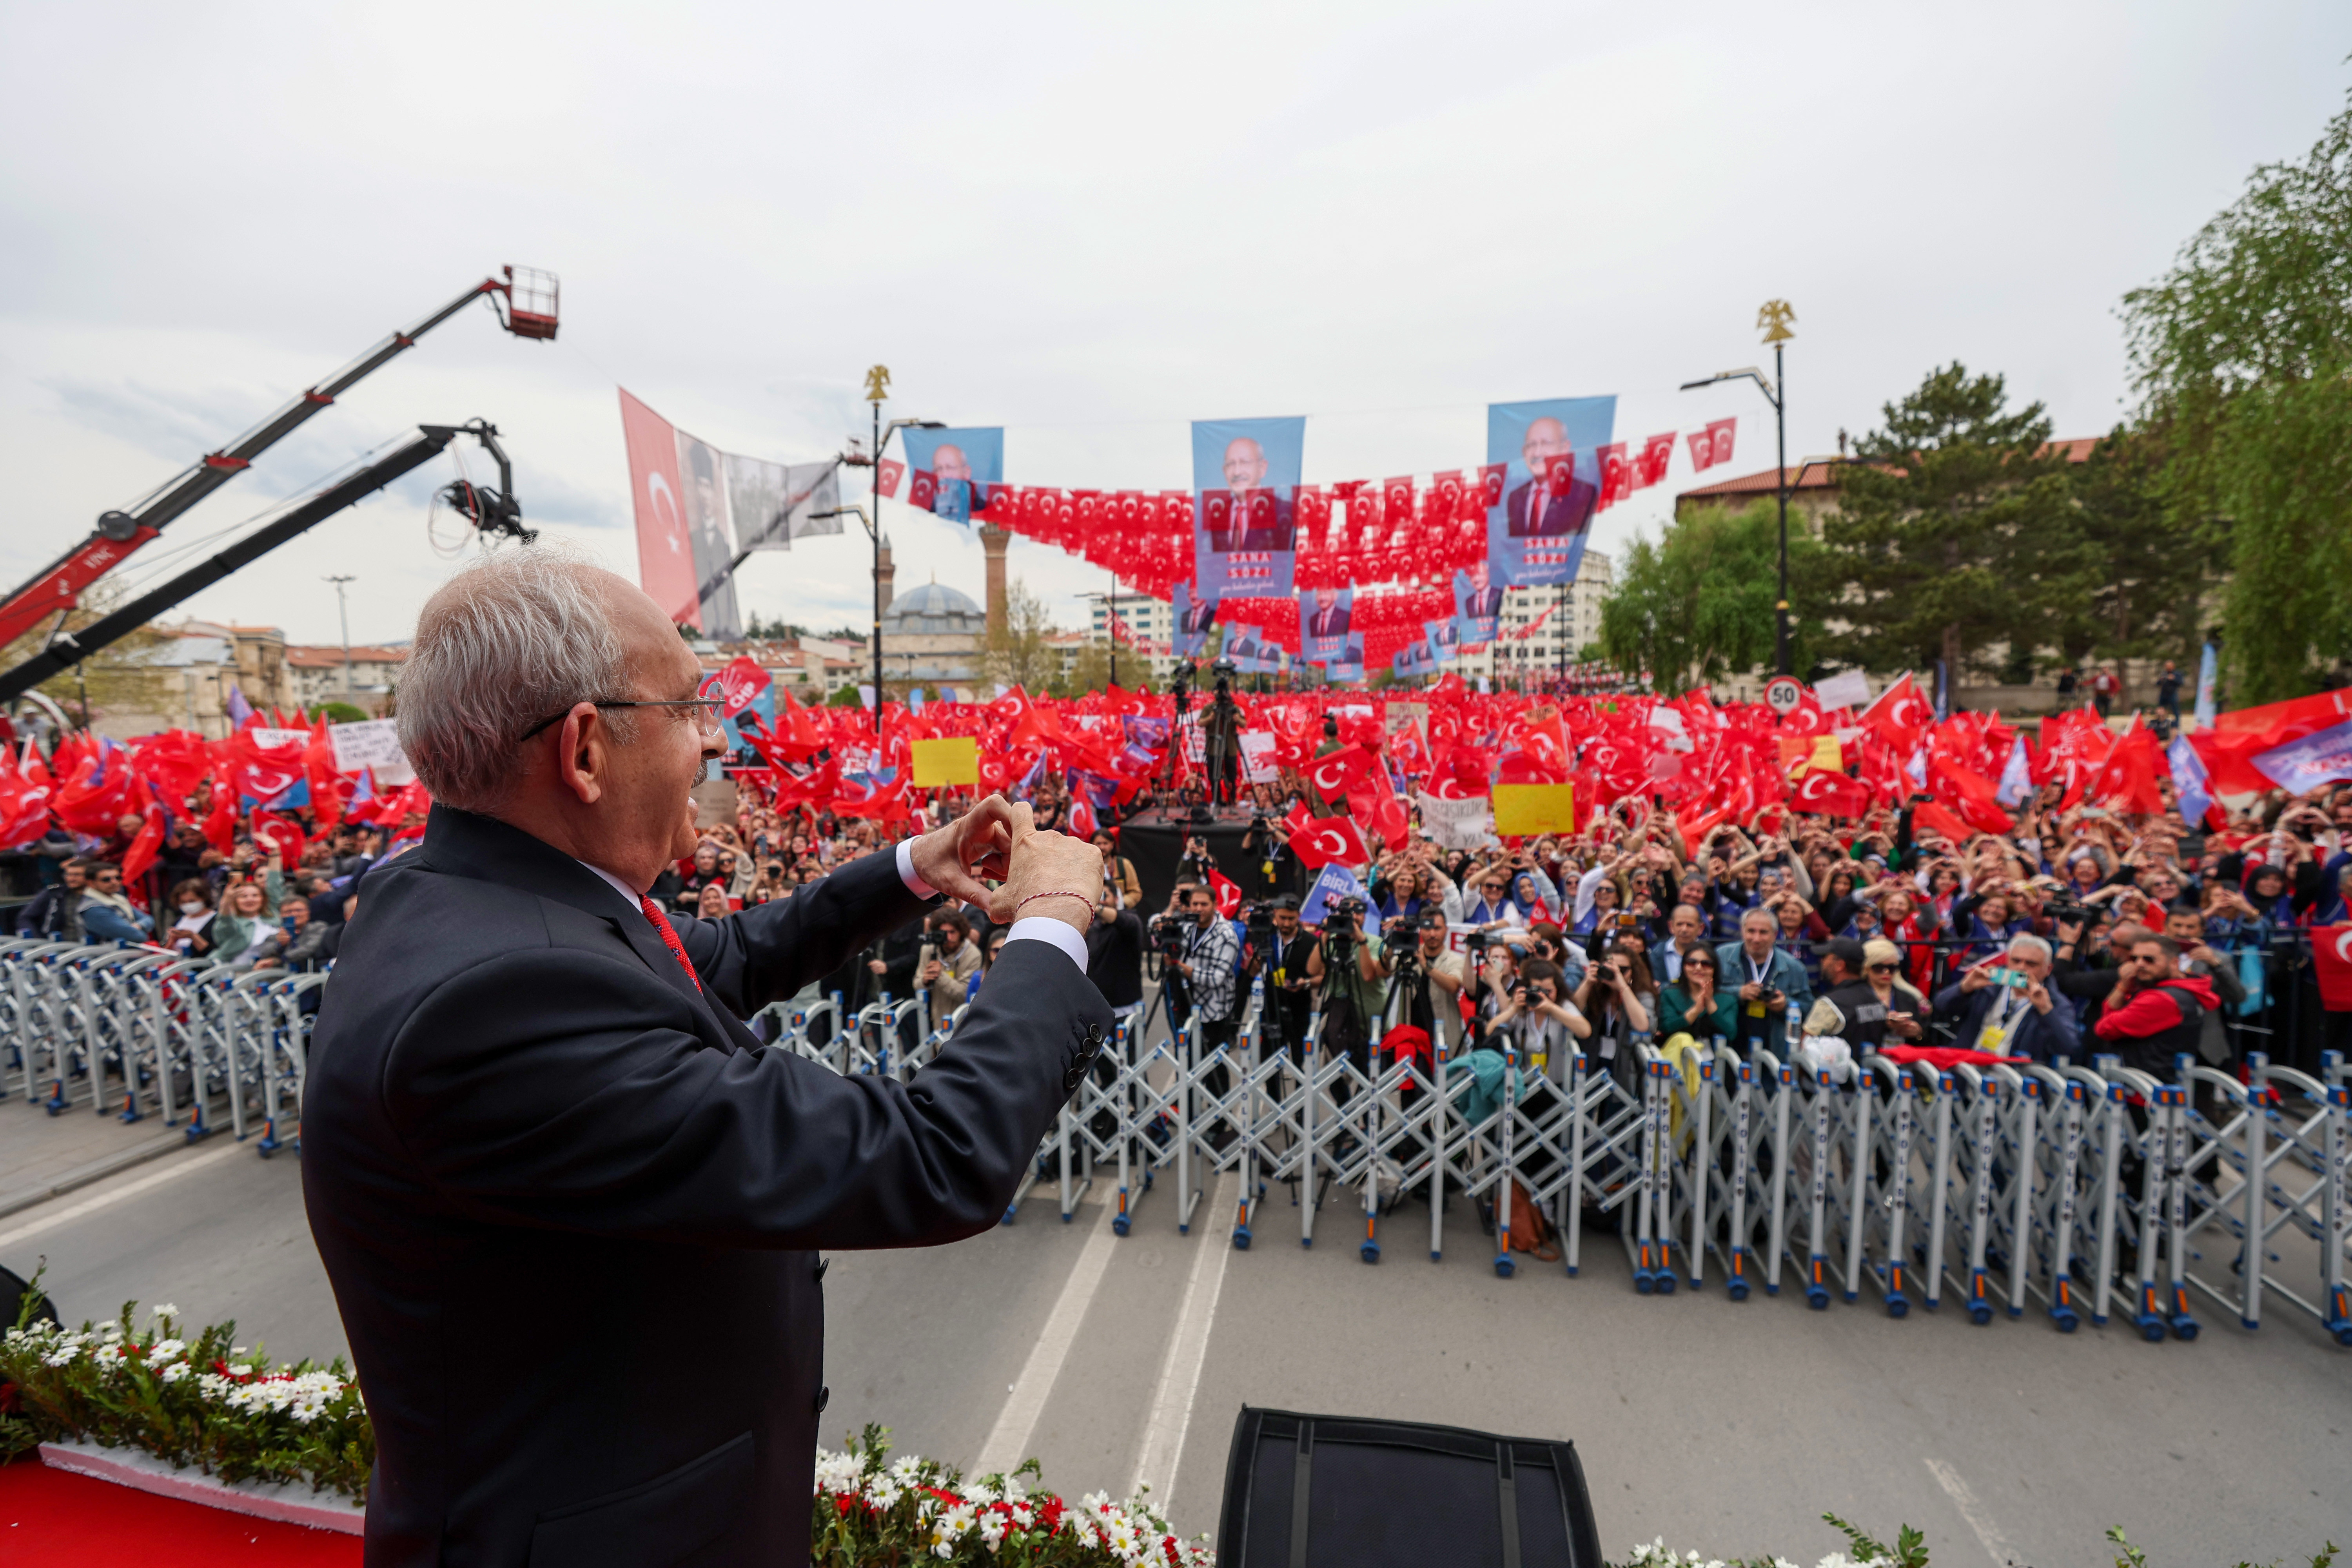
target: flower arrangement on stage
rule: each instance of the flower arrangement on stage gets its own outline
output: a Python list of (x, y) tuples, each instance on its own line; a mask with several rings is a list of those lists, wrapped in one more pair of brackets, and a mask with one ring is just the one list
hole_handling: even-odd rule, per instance
[(841, 1452), (818, 1450), (811, 1556), (821, 1568), (864, 1568), (865, 1564), (932, 1561), (975, 1564), (1052, 1565), (1055, 1568), (1213, 1568), (1214, 1555), (1206, 1546), (1181, 1542), (1141, 1496), (1120, 1504), (1096, 1491), (1073, 1503), (1024, 1484), (1039, 1472), (1034, 1458), (1010, 1475), (965, 1481), (953, 1468), (908, 1455), (889, 1460), (887, 1428), (870, 1425)]
[(235, 1325), (224, 1322), (184, 1339), (175, 1306), (159, 1304), (141, 1329), (127, 1303), (119, 1320), (69, 1331), (46, 1321), (10, 1326), (0, 1342), (0, 1461), (20, 1458), (45, 1441), (77, 1440), (140, 1450), (229, 1482), (249, 1479), (306, 1483), (318, 1490), (362, 1500), (375, 1451), (373, 1432), (355, 1382), (344, 1363), (280, 1363), (273, 1370), (258, 1349), (233, 1343)]

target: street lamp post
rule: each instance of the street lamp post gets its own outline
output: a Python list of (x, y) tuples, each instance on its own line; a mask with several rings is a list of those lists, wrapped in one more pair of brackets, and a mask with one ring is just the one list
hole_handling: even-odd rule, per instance
[(873, 604), (871, 629), (874, 691), (873, 721), (876, 736), (881, 735), (884, 679), (881, 623), (883, 612), (879, 521), (879, 465), (887, 438), (902, 428), (944, 428), (943, 422), (914, 419), (893, 419), (886, 426), (881, 419), (881, 404), (887, 398), (890, 376), (887, 367), (877, 363), (866, 372), (865, 395), (871, 406), (873, 421), (873, 447), (866, 461), (872, 470), (873, 517), (855, 506), (817, 514), (820, 518), (856, 514), (867, 530), (872, 547)]
[(343, 695), (345, 702), (349, 703), (352, 695), (352, 671), (348, 624), (347, 605), (345, 598), (345, 585), (357, 579), (350, 575), (332, 575), (323, 579), (335, 586), (338, 596), (343, 658)]
[(1756, 367), (1727, 371), (1681, 385), (1684, 391), (1730, 380), (1748, 379), (1756, 383), (1776, 414), (1777, 497), (1778, 500), (1778, 592), (1775, 608), (1775, 668), (1777, 675), (1792, 675), (1792, 635), (1789, 580), (1788, 520), (1789, 480), (1786, 461), (1784, 343), (1794, 336), (1788, 324), (1795, 320), (1794, 310), (1785, 300), (1774, 300), (1760, 308), (1757, 324), (1764, 330), (1763, 341), (1774, 348), (1775, 370), (1769, 380)]

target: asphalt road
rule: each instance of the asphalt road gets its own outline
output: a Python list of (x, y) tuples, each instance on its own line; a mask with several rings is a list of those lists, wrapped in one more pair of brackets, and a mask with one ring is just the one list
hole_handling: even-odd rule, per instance
[[(1777, 1551), (1811, 1561), (1840, 1543), (1816, 1516), (1831, 1509), (1888, 1535), (1903, 1521), (1927, 1528), (1939, 1563), (2109, 1564), (2100, 1532), (2115, 1522), (2171, 1563), (2266, 1560), (2352, 1539), (2352, 1491), (2342, 1480), (2352, 1405), (2352, 1358), (2301, 1317), (2277, 1314), (2252, 1334), (2211, 1311), (2197, 1343), (2147, 1346), (2120, 1323), (2064, 1337), (2032, 1318), (1976, 1329), (1950, 1310), (1893, 1321), (1865, 1305), (1811, 1312), (1791, 1294), (1732, 1303), (1717, 1289), (1640, 1298), (1616, 1242), (1589, 1237), (1581, 1278), (1531, 1261), (1504, 1281), (1464, 1206), (1452, 1211), (1443, 1260), (1430, 1262), (1424, 1207), (1388, 1221), (1381, 1265), (1358, 1260), (1356, 1218), (1327, 1205), (1314, 1250), (1297, 1246), (1297, 1211), (1277, 1187), (1260, 1211), (1252, 1250), (1231, 1249), (1225, 1205), (1204, 1199), (1190, 1236), (1178, 1234), (1167, 1183), (1141, 1200), (1129, 1237), (1112, 1236), (1106, 1181), (1064, 1226), (1048, 1190), (1033, 1196), (1016, 1224), (950, 1248), (838, 1256), (829, 1275), (828, 1442), (872, 1419), (891, 1426), (899, 1447), (969, 1465), (990, 1451), (1036, 1454), (1057, 1490), (1124, 1492), (1141, 1472), (1185, 1532), (1213, 1531), (1231, 1423), (1244, 1401), (1282, 1408), (1393, 1415), (1577, 1441), (1610, 1552), (1656, 1535), (1708, 1552)], [(165, 1159), (0, 1222), (0, 1261), (24, 1271), (46, 1255), (51, 1289), (68, 1317), (109, 1315), (125, 1300), (173, 1301), (192, 1321), (236, 1318), (241, 1337), (281, 1357), (341, 1353), (343, 1337), (303, 1218), (296, 1159), (221, 1143)]]

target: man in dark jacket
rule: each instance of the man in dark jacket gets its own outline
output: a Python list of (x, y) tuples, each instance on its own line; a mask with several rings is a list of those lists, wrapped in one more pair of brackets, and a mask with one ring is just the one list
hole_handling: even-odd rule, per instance
[[(305, 1100), (303, 1186), (314, 1237), (336, 1294), (378, 1444), (364, 1534), (371, 1564), (768, 1567), (805, 1554), (817, 1419), (824, 1405), (819, 1249), (935, 1245), (992, 1228), (1063, 1102), (1099, 1050), (1109, 1012), (1083, 973), (1083, 931), (1102, 870), (1092, 847), (1035, 831), (1024, 809), (991, 798), (961, 821), (845, 868), (784, 900), (711, 921), (673, 920), (646, 896), (663, 864), (693, 849), (691, 784), (723, 742), (694, 657), (654, 602), (624, 579), (540, 546), (503, 552), (457, 575), (426, 604), (403, 681), (401, 742), (436, 799), (422, 847), (371, 870), (319, 1016)], [(1013, 931), (950, 1051), (915, 1075), (838, 1075), (793, 1053), (764, 1049), (740, 1021), (918, 913), (935, 890), (989, 902), (982, 876), (1004, 879), (992, 899)]]
[(2070, 1000), (2049, 990), (2052, 964), (2050, 945), (2038, 937), (2021, 933), (2011, 940), (2000, 963), (1973, 966), (1933, 997), (1935, 1014), (1956, 1016), (1951, 1042), (1956, 1047), (2024, 1058), (2046, 1064), (2062, 1065), (2079, 1057), (2082, 1043)]
[(2142, 933), (2135, 942), (2094, 1030), (2105, 1049), (2118, 1053), (2125, 1065), (2169, 1081), (2174, 1075), (2174, 1058), (2197, 1052), (2206, 1014), (2219, 1005), (2219, 998), (2210, 980), (2179, 973), (2181, 948), (2168, 937)]

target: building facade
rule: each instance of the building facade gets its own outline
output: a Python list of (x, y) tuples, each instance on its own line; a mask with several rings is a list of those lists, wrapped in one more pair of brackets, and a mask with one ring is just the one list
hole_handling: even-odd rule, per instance
[(1554, 678), (1564, 666), (1576, 666), (1584, 649), (1599, 641), (1601, 611), (1612, 587), (1612, 561), (1607, 552), (1587, 546), (1574, 583), (1562, 586), (1508, 588), (1505, 592), (1496, 640), (1479, 651), (1464, 653), (1456, 668), (1466, 681), (1483, 678), (1502, 686), (1536, 685)]

